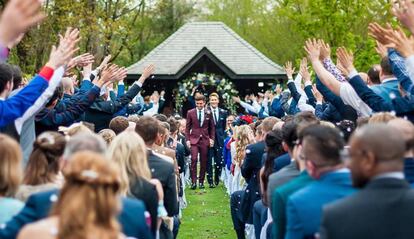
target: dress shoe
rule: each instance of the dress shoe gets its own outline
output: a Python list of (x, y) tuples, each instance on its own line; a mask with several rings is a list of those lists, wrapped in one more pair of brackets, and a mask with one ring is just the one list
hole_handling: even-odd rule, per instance
[(199, 189), (205, 189), (205, 188), (204, 184), (199, 184)]
[(191, 186), (191, 190), (195, 190), (197, 187), (195, 183), (194, 182)]
[(215, 186), (218, 186), (219, 184), (219, 180), (215, 180)]
[(209, 188), (215, 188), (216, 186), (212, 183), (210, 183), (209, 186)]

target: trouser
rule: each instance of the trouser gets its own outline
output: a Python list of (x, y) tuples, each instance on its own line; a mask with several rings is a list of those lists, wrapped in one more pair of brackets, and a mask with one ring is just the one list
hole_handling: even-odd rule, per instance
[(230, 203), (231, 215), (233, 223), (234, 230), (236, 231), (237, 237), (239, 239), (245, 239), (245, 222), (242, 221), (242, 217), (240, 207), (241, 197), (244, 192), (245, 191), (237, 191), (232, 194), (231, 193)]
[(267, 209), (264, 205), (262, 201), (263, 200), (259, 200), (255, 202), (253, 208), (253, 224), (255, 229), (255, 233), (256, 239), (260, 239), (261, 230), (264, 225), (265, 225), (267, 218)]
[(209, 184), (213, 184), (213, 167), (214, 169), (214, 182), (218, 185), (223, 165), (223, 148), (217, 145), (213, 146), (215, 147), (209, 149), (207, 165), (207, 180)]
[(202, 184), (204, 183), (205, 174), (206, 172), (208, 153), (208, 149), (209, 149), (208, 145), (200, 145), (200, 141), (198, 144), (192, 145), (191, 146), (191, 170), (190, 168), (192, 182), (194, 185), (197, 181), (197, 171), (198, 153), (200, 156), (200, 164), (199, 183)]

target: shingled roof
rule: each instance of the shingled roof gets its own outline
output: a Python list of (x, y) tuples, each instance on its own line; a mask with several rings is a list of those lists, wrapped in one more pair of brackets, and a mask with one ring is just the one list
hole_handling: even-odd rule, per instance
[(156, 75), (167, 75), (178, 79), (184, 68), (189, 68), (191, 64), (195, 63), (200, 56), (205, 54), (223, 64), (226, 72), (232, 78), (244, 78), (247, 76), (265, 76), (272, 77), (285, 75), (283, 68), (272, 61), (243, 39), (236, 33), (224, 24), (220, 22), (195, 22), (188, 23), (183, 26), (138, 62), (128, 67), (128, 75), (141, 75), (143, 68), (152, 63), (156, 65)]

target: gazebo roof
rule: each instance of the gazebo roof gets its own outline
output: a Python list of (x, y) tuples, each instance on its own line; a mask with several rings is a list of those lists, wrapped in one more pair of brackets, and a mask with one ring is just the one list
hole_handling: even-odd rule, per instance
[(216, 63), (232, 79), (254, 77), (265, 78), (285, 75), (284, 69), (272, 61), (243, 39), (236, 33), (224, 24), (220, 22), (195, 22), (188, 23), (183, 26), (138, 62), (128, 67), (128, 75), (141, 75), (144, 67), (152, 63), (156, 65), (156, 75), (178, 80), (184, 73), (185, 69), (189, 69), (191, 65), (196, 63), (199, 58), (206, 55)]

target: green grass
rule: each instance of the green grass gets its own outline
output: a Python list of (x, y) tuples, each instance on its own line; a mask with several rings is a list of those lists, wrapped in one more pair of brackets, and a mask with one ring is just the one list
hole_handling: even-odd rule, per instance
[(237, 238), (234, 232), (230, 213), (229, 198), (222, 183), (218, 187), (213, 189), (208, 188), (208, 184), (205, 190), (190, 190), (188, 187), (185, 191), (188, 205), (183, 211), (183, 215), (178, 236), (179, 239), (201, 239), (208, 238), (231, 239)]

